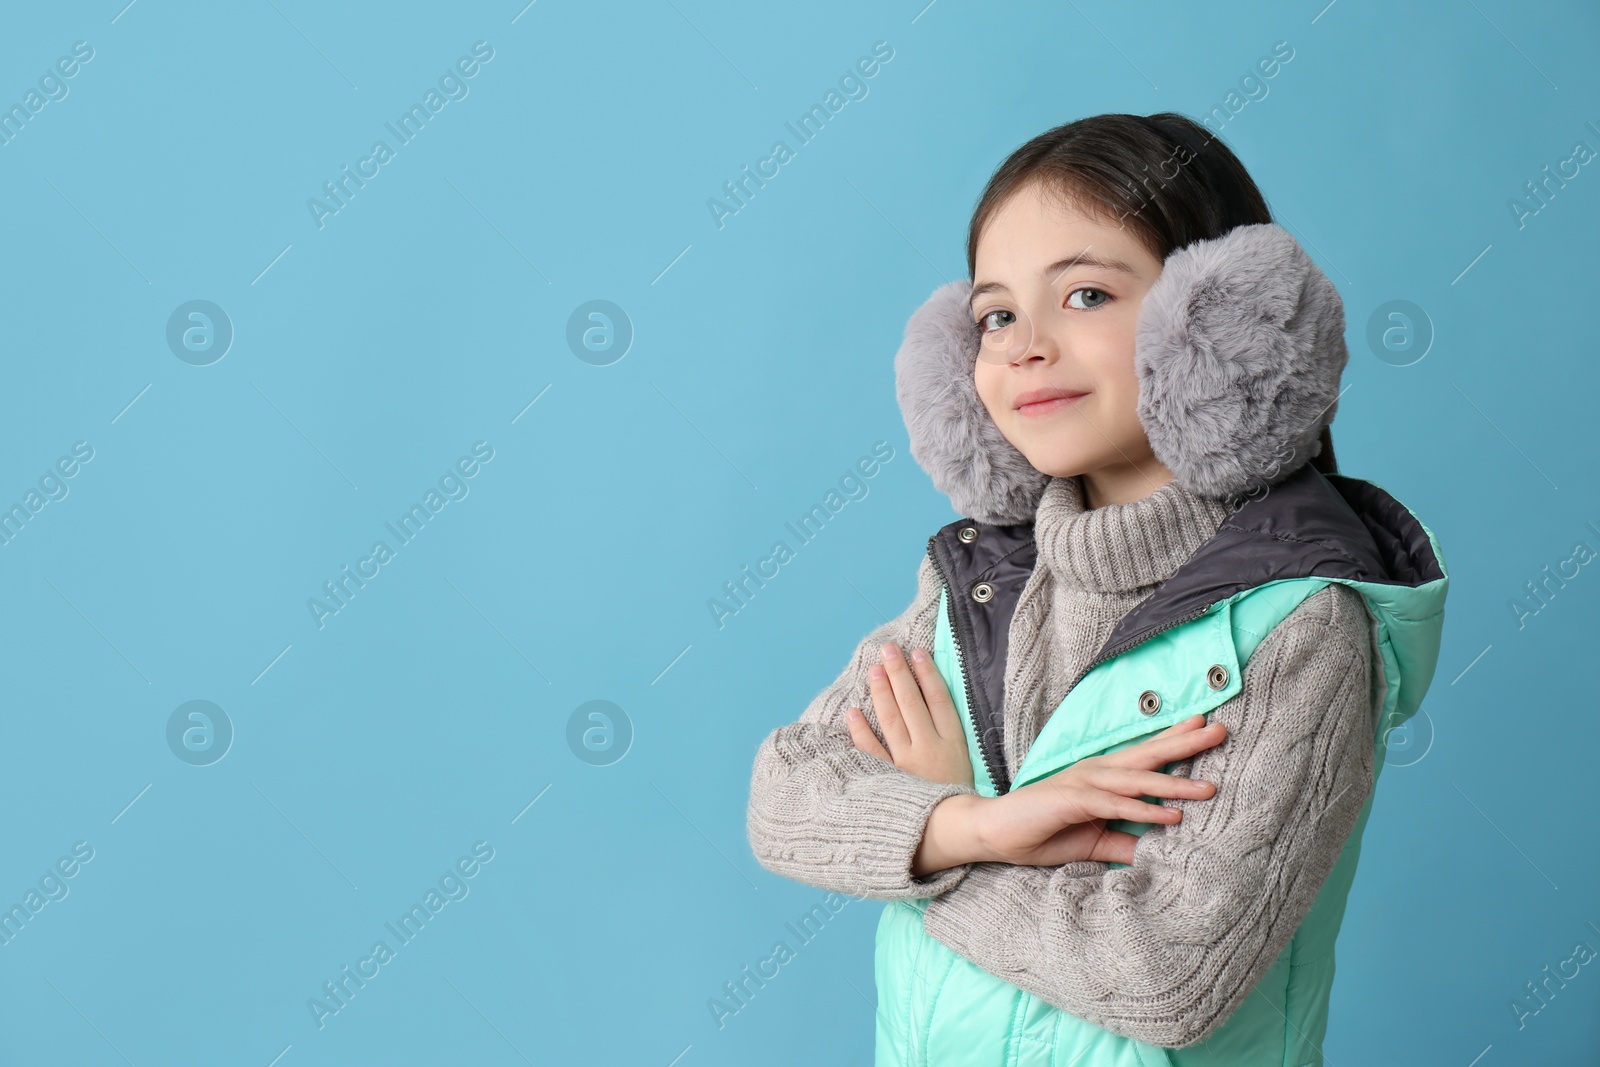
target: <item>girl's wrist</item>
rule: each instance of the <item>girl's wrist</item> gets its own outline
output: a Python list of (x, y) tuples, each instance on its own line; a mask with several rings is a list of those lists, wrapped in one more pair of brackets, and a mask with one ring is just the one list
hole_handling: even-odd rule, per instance
[(926, 877), (934, 873), (966, 863), (992, 859), (983, 834), (983, 814), (990, 798), (975, 794), (956, 794), (945, 798), (934, 806), (925, 828), (922, 840), (913, 858), (911, 873), (916, 877)]

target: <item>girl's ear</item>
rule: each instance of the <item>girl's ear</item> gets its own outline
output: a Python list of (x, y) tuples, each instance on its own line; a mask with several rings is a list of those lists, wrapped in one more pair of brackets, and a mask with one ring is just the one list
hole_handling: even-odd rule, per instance
[(971, 280), (961, 279), (940, 286), (909, 319), (895, 362), (897, 396), (908, 431), (911, 454), (961, 516), (1001, 525), (1032, 521), (1049, 476), (1038, 470), (1000, 433), (978, 394), (973, 376), (979, 350), (979, 335), (968, 308)]
[(1241, 225), (1219, 237), (1195, 242), (1168, 255), (1159, 278), (1143, 299), (1136, 331), (1135, 369), (1139, 379), (1138, 415), (1155, 455), (1189, 490), (1206, 497), (1225, 498), (1249, 494), (1281, 481), (1311, 459), (1319, 449), (1322, 430), (1336, 415), (1340, 376), (1347, 361), (1342, 301), (1335, 287), (1286, 230), (1274, 223)]

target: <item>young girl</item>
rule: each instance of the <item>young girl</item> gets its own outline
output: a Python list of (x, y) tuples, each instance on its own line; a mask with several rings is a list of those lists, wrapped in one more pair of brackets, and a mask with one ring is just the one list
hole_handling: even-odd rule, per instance
[(822, 888), (887, 901), (877, 933), (877, 1065), (1321, 1065), (1336, 938), (1388, 732), (1417, 711), (1436, 664), (1448, 578), (1437, 540), (1411, 511), (1377, 485), (1336, 473), (1329, 431), (1346, 357), (1339, 294), (1270, 213), (1238, 158), (1194, 121), (1166, 114), (1093, 116), (1046, 132), (1016, 150), (991, 177), (968, 228), (969, 278), (940, 287), (911, 319), (895, 368), (913, 454), (963, 517), (930, 537), (911, 606), (862, 640), (841, 676), (761, 745), (753, 768), (747, 834), (767, 869)]

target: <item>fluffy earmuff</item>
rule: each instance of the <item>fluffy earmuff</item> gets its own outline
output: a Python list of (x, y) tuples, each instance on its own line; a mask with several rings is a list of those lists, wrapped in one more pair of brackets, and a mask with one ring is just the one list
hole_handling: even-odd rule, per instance
[[(1321, 431), (1336, 415), (1339, 378), (1347, 361), (1342, 300), (1331, 282), (1283, 227), (1271, 223), (1240, 226), (1217, 238), (1198, 241), (1171, 253), (1142, 305), (1136, 329), (1135, 369), (1139, 380), (1137, 413), (1155, 455), (1190, 491), (1216, 499), (1242, 496), (1283, 480), (1318, 453)], [(1031, 521), (1048, 479), (1002, 436), (978, 396), (972, 376), (980, 341), (968, 309), (969, 279), (942, 284), (909, 319), (895, 362), (897, 396), (909, 434), (911, 453), (959, 514), (997, 525)]]
[(1340, 376), (1347, 362), (1342, 301), (1333, 284), (1283, 227), (1269, 223), (1240, 226), (1217, 238), (1198, 241), (1171, 254), (1144, 301), (1138, 320), (1135, 366), (1139, 381), (1138, 416), (1155, 455), (1185, 487), (1202, 496), (1224, 498), (1253, 493), (1286, 477), (1320, 452), (1320, 432), (1336, 415)]
[(941, 285), (911, 317), (895, 361), (897, 398), (908, 430), (911, 455), (947, 497), (958, 514), (989, 523), (1002, 525), (1032, 520), (1049, 476), (1036, 469), (1002, 434), (977, 394), (973, 373), (981, 343), (969, 309), (970, 279), (962, 279)]

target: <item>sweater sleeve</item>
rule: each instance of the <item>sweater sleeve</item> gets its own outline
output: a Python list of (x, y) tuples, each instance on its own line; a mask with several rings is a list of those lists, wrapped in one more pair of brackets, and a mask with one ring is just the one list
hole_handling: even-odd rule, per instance
[(1137, 840), (1131, 865), (1114, 869), (1104, 862), (1077, 861), (1056, 868), (977, 862), (957, 888), (930, 902), (923, 919), (926, 932), (977, 965), (1063, 1010), (1114, 1032), (1157, 1046), (1177, 1048), (1203, 1041), (1230, 1017), (1276, 960), (1314, 903), (1373, 788), (1375, 723), (1370, 688), (1374, 655), (1367, 611), (1360, 593), (1332, 582), (1303, 602), (1266, 636), (1244, 668), (1241, 691), (1210, 713), (1229, 728), (1226, 741), (1170, 768), (1176, 775), (1213, 781), (1218, 791), (1208, 800), (1164, 800), (1184, 810), (1178, 825), (1155, 824)]
[(919, 568), (917, 592), (911, 605), (900, 616), (876, 628), (859, 643), (842, 674), (812, 699), (797, 721), (774, 729), (761, 744), (755, 757), (747, 813), (747, 835), (756, 858), (769, 871), (825, 889), (884, 900), (936, 896), (958, 883), (972, 866), (968, 863), (916, 878), (910, 866), (934, 806), (950, 795), (977, 792), (969, 786), (928, 781), (854, 747), (845, 714), (849, 706), (861, 707), (879, 740), (884, 740), (871, 699), (867, 670), (880, 661), (880, 645), (893, 640), (904, 649), (932, 647), (941, 585), (931, 562), (925, 555)]

